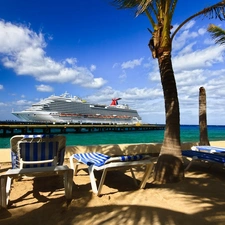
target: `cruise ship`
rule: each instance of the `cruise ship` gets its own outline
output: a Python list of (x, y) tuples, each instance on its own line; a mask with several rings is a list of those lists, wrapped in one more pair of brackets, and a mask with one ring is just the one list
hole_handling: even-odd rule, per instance
[(67, 92), (59, 96), (52, 95), (49, 97), (44, 99), (39, 102), (34, 104), (29, 108), (25, 110), (16, 112), (14, 111), (11, 113), (22, 121), (39, 122), (66, 123), (79, 123), (81, 124), (86, 123), (90, 123), (94, 124), (98, 123), (105, 124), (103, 123), (118, 124), (141, 124), (142, 122), (141, 118), (136, 110), (130, 109), (128, 105), (124, 104), (121, 105), (117, 102), (122, 98), (113, 98), (110, 105), (96, 104), (89, 103), (82, 99), (76, 96), (71, 96)]

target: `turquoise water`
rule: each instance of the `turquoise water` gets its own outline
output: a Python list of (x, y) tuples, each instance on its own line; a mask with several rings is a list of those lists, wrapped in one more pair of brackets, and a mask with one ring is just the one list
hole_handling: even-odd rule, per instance
[[(65, 134), (67, 141), (67, 145), (87, 145), (110, 144), (121, 144), (144, 143), (162, 143), (164, 135), (164, 130), (153, 130), (149, 131), (137, 131), (115, 132), (103, 132), (81, 133), (75, 133)], [(199, 141), (199, 125), (181, 125), (181, 142), (195, 142)], [(208, 126), (208, 135), (210, 141), (216, 141), (225, 140), (225, 126)], [(10, 137), (0, 137), (0, 148), (10, 148)]]

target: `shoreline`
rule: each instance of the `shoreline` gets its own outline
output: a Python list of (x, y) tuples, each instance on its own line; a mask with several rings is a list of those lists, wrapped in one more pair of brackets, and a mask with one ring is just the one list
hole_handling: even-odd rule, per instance
[[(159, 154), (162, 144), (163, 143), (146, 143), (142, 144), (136, 143), (138, 144), (111, 144), (103, 145), (73, 146), (67, 146), (66, 149), (65, 155), (65, 159), (68, 159), (71, 155), (75, 153), (90, 152), (99, 152), (110, 155), (114, 155), (133, 154), (138, 154), (142, 153), (149, 154)], [(11, 162), (11, 159), (10, 148), (5, 148), (7, 149), (0, 149), (0, 163), (7, 163)], [(186, 150), (190, 149), (193, 145), (197, 145), (199, 143), (195, 142), (184, 142), (186, 143), (181, 143), (181, 150)], [(212, 146), (223, 147), (225, 148), (225, 140), (223, 141), (210, 141), (210, 145)]]

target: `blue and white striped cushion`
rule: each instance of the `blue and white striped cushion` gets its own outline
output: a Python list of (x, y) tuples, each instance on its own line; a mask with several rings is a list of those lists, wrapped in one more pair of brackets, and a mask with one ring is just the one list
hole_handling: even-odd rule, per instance
[(93, 153), (82, 153), (74, 154), (73, 157), (78, 160), (78, 161), (83, 163), (89, 166), (94, 164), (94, 165), (99, 167), (100, 166), (104, 165), (105, 163), (119, 161), (133, 161), (140, 160), (144, 158), (143, 155), (136, 155), (124, 156), (112, 157), (105, 155), (101, 153), (95, 152), (91, 152)]
[(105, 163), (110, 157), (106, 155), (100, 153), (94, 152), (92, 153), (82, 153), (74, 154), (73, 157), (78, 160), (78, 161), (83, 163), (89, 166), (93, 164), (96, 166), (101, 166), (105, 164)]
[[(20, 142), (19, 141), (18, 146), (20, 150), (20, 158), (22, 158), (24, 162), (25, 161), (38, 161), (52, 159), (56, 156), (57, 156), (58, 150), (58, 142), (35, 142), (31, 143), (27, 142)], [(52, 166), (52, 163), (44, 163), (46, 164), (24, 165), (24, 169), (25, 168), (37, 167)]]
[(33, 143), (48, 142), (46, 143), (53, 142), (59, 142), (57, 143), (58, 155), (58, 160), (57, 165), (63, 165), (65, 153), (65, 149), (66, 141), (64, 136), (60, 136), (53, 134), (27, 134), (25, 135), (16, 135), (12, 137), (10, 141), (11, 151), (11, 156), (12, 168), (14, 169), (19, 168), (20, 154), (18, 146), (18, 142), (22, 142)]
[(50, 134), (30, 134), (32, 135), (25, 134), (27, 135), (23, 135), (24, 140), (25, 139), (30, 138), (52, 138), (56, 135)]
[(193, 146), (190, 148), (194, 151), (206, 152), (211, 153), (225, 153), (225, 148), (218, 147), (208, 146)]
[(194, 157), (201, 160), (210, 161), (224, 164), (225, 163), (225, 159), (224, 155), (220, 154), (214, 154), (203, 152), (196, 151), (190, 150), (183, 150), (182, 153), (183, 156), (188, 157), (194, 158)]
[(121, 161), (133, 161), (140, 160), (144, 158), (143, 155), (139, 154), (137, 155), (133, 155), (123, 156), (119, 157), (121, 158)]

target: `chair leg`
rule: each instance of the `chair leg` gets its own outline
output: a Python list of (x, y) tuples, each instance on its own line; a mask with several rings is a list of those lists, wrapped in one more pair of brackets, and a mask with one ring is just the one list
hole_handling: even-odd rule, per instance
[(140, 186), (140, 188), (145, 188), (146, 183), (149, 177), (154, 165), (154, 163), (153, 163), (146, 165), (146, 168), (145, 173), (142, 179)]
[(101, 192), (103, 184), (104, 184), (105, 178), (107, 173), (107, 169), (104, 169), (102, 174), (98, 189), (97, 194), (97, 196), (99, 196)]
[(97, 194), (98, 190), (97, 191), (97, 186), (95, 177), (94, 172), (94, 165), (92, 165), (88, 167), (89, 174), (91, 183), (91, 185), (93, 193)]
[(76, 176), (78, 171), (78, 166), (81, 164), (78, 162), (76, 162), (75, 168), (74, 165), (74, 160), (73, 155), (72, 155), (69, 160), (70, 160), (70, 168), (73, 169), (74, 173), (74, 176)]
[(72, 195), (73, 179), (73, 170), (71, 169), (67, 170), (66, 170), (64, 174), (64, 181), (65, 195), (66, 199), (70, 200), (72, 199)]
[(74, 175), (76, 176), (78, 171), (78, 167), (80, 164), (78, 161), (75, 166)]
[(1, 185), (0, 194), (0, 206), (4, 208), (7, 208), (8, 203), (9, 199), (10, 192), (11, 186), (11, 178), (7, 176), (0, 176), (0, 187)]
[(138, 186), (136, 178), (132, 168), (130, 168), (131, 173), (134, 181), (135, 185)]
[(74, 170), (73, 156), (74, 155), (70, 156), (69, 161), (70, 159), (70, 168)]
[(198, 159), (198, 158), (199, 157), (195, 156), (194, 157), (193, 156), (191, 160), (185, 169), (183, 170), (187, 171), (191, 166), (194, 162), (195, 161), (199, 160)]

